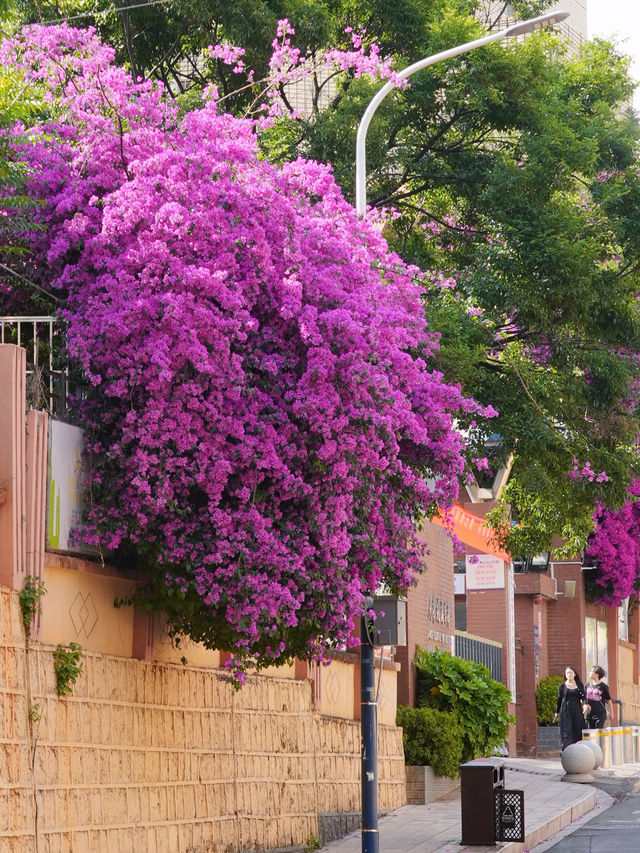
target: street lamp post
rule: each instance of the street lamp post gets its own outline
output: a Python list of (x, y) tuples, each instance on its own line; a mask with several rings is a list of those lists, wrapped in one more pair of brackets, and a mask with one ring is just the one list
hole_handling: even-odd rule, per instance
[(520, 22), (502, 30), (420, 60), (397, 73), (393, 82), (387, 82), (371, 100), (363, 115), (358, 128), (356, 144), (356, 169), (355, 192), (357, 213), (363, 217), (366, 212), (366, 137), (369, 125), (376, 110), (385, 97), (397, 86), (397, 82), (409, 77), (418, 71), (488, 44), (528, 33), (540, 28), (558, 23), (569, 16), (568, 11), (556, 11), (526, 21)]
[[(366, 616), (361, 619), (361, 742), (362, 758), (361, 767), (362, 823), (362, 853), (379, 853), (377, 803), (377, 701), (375, 695), (374, 656), (373, 644), (366, 628)], [(425, 68), (494, 42), (528, 33), (540, 28), (558, 23), (569, 16), (569, 12), (557, 11), (519, 23), (484, 37), (422, 59), (399, 72), (393, 82), (388, 82), (381, 88), (368, 105), (359, 124), (356, 143), (356, 178), (355, 183), (356, 210), (359, 216), (366, 215), (366, 137), (369, 125), (376, 110), (385, 97), (395, 88), (398, 82)]]

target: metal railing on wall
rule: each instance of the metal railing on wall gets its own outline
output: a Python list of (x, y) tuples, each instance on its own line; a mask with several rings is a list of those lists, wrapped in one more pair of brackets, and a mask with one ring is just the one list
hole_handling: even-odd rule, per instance
[(27, 369), (26, 383), (27, 397), (27, 409), (45, 411), (62, 419), (69, 410), (70, 387), (69, 371), (63, 355), (64, 343), (64, 326), (58, 318), (51, 316), (0, 316), (0, 344), (11, 343), (26, 349)]
[(483, 664), (490, 670), (492, 679), (502, 682), (502, 648), (501, 644), (483, 640), (456, 630), (455, 635), (455, 655), (464, 659)]

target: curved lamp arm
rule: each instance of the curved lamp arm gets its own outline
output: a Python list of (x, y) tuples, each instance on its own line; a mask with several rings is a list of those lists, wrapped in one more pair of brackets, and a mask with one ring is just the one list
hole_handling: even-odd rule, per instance
[(356, 143), (356, 173), (355, 188), (356, 210), (361, 217), (366, 213), (366, 137), (369, 125), (376, 110), (385, 97), (397, 86), (397, 82), (407, 78), (422, 69), (494, 42), (531, 32), (537, 29), (555, 24), (569, 16), (569, 12), (559, 11), (517, 23), (505, 29), (428, 57), (418, 61), (398, 72), (393, 82), (387, 82), (371, 100), (361, 119), (358, 129)]

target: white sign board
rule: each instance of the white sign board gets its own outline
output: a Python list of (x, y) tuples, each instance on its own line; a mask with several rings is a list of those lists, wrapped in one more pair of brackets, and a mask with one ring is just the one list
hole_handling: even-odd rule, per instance
[(501, 589), (505, 589), (505, 582), (504, 563), (502, 559), (491, 555), (483, 554), (466, 556), (466, 586), (468, 591), (474, 590)]
[(465, 595), (465, 574), (455, 573), (454, 576), (454, 595)]
[(47, 524), (47, 547), (53, 550), (71, 553), (92, 553), (91, 549), (71, 544), (72, 540), (72, 532), (77, 526), (81, 518), (86, 497), (86, 487), (87, 477), (83, 457), (83, 433), (82, 428), (50, 419), (49, 434), (49, 452)]

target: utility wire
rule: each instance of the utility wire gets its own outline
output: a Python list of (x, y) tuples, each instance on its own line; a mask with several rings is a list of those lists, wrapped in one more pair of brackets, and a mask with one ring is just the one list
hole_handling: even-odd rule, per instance
[(173, 0), (149, 0), (149, 2), (135, 4), (119, 7), (113, 7), (102, 10), (96, 10), (71, 16), (39, 22), (43, 25), (53, 24), (57, 23), (66, 22), (82, 18), (92, 17), (105, 16), (113, 12), (121, 12), (139, 8), (161, 4), (169, 2), (173, 2)]

